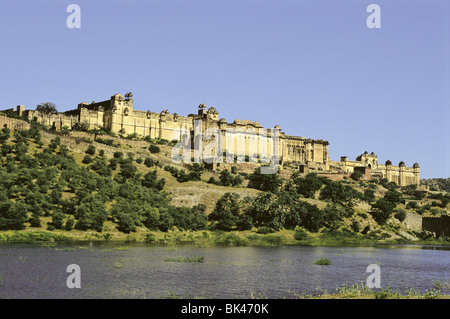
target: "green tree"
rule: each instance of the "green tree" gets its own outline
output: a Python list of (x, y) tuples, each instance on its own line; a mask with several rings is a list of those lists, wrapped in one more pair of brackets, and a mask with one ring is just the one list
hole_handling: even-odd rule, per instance
[(274, 174), (261, 174), (261, 168), (257, 168), (249, 177), (249, 182), (248, 187), (253, 188), (264, 191), (277, 192), (282, 183), (281, 179), (279, 177), (279, 170)]
[(233, 182), (233, 178), (231, 174), (228, 170), (224, 169), (226, 170), (222, 170), (219, 177), (220, 183), (223, 186), (231, 186)]
[(10, 132), (11, 132), (9, 128), (5, 127), (3, 128), (2, 129), (0, 135), (0, 143), (3, 143), (10, 138)]
[(75, 222), (75, 220), (73, 216), (69, 216), (66, 221), (65, 225), (64, 226), (64, 230), (69, 231), (71, 231), (73, 229)]
[(297, 240), (306, 240), (309, 236), (309, 235), (308, 231), (304, 228), (300, 226), (297, 226), (295, 229), (294, 238)]
[(106, 220), (108, 216), (104, 203), (99, 195), (89, 195), (81, 200), (80, 204), (77, 209), (76, 213), (76, 217), (78, 221), (75, 226), (76, 229), (81, 230), (86, 230), (90, 229), (102, 232), (103, 224)]
[(18, 201), (14, 203), (5, 198), (0, 203), (0, 230), (20, 230), (25, 228), (24, 224), (28, 219), (28, 212), (27, 205), (22, 201)]
[(215, 208), (211, 214), (209, 215), (209, 219), (216, 222), (216, 228), (223, 230), (230, 230), (236, 226), (236, 222), (238, 221), (238, 217), (241, 211), (239, 201), (240, 197), (237, 193), (233, 193), (227, 192), (217, 201)]
[(155, 230), (159, 227), (160, 221), (160, 215), (159, 210), (158, 208), (147, 205), (146, 205), (142, 207), (142, 222), (144, 226), (151, 230)]
[(66, 215), (60, 210), (55, 210), (52, 215), (52, 220), (51, 225), (57, 229), (62, 229), (64, 224), (65, 218), (66, 220)]
[(154, 160), (151, 158), (147, 157), (144, 161), (144, 165), (148, 167), (153, 167), (155, 164)]
[(54, 114), (58, 113), (57, 109), (55, 104), (51, 102), (44, 102), (46, 103), (41, 103), (36, 106), (36, 110), (41, 112)]
[(402, 194), (396, 190), (394, 189), (389, 189), (385, 194), (383, 198), (387, 201), (393, 204), (394, 206), (402, 202)]
[(65, 157), (69, 156), (70, 151), (69, 150), (68, 146), (64, 144), (62, 144), (61, 146), (60, 144), (58, 155)]
[(337, 230), (341, 226), (343, 221), (345, 217), (349, 217), (353, 214), (351, 210), (339, 204), (332, 203), (328, 203), (326, 207), (322, 210), (323, 216), (323, 222), (322, 226), (325, 226), (329, 231)]
[(375, 191), (373, 189), (367, 188), (366, 188), (362, 197), (362, 199), (369, 203), (369, 204), (375, 201), (376, 200), (375, 195)]
[(321, 179), (314, 173), (310, 173), (303, 177), (297, 172), (292, 175), (291, 179), (297, 193), (302, 195), (308, 198), (313, 198), (316, 192), (320, 190), (324, 183), (323, 179)]
[(1, 146), (1, 153), (3, 157), (5, 157), (13, 151), (13, 146), (5, 143), (4, 142)]
[(142, 185), (142, 186), (155, 189), (159, 191), (163, 189), (165, 185), (165, 180), (164, 178), (158, 179), (157, 176), (157, 172), (155, 171), (151, 172), (149, 172), (143, 176)]
[(375, 221), (381, 225), (384, 225), (390, 217), (395, 207), (395, 204), (389, 201), (384, 198), (380, 198), (373, 204), (372, 205), (371, 210), (370, 212)]
[(302, 226), (306, 229), (311, 232), (318, 232), (320, 228), (324, 226), (326, 221), (324, 212), (320, 210), (317, 206), (306, 202), (302, 202), (298, 201), (300, 202), (296, 202), (293, 208), (293, 213), (298, 216), (295, 220), (295, 223), (287, 223), (285, 228), (291, 229), (295, 229), (296, 226)]
[(121, 159), (113, 157), (115, 158), (110, 158), (109, 161), (109, 166), (113, 171), (116, 170), (117, 167), (119, 162), (121, 161), (119, 160)]
[(406, 218), (406, 211), (402, 209), (396, 209), (395, 212), (395, 218), (399, 220), (401, 222), (403, 222)]
[(137, 171), (137, 167), (129, 160), (126, 160), (120, 164), (120, 168), (119, 175), (123, 176), (126, 179), (133, 179), (135, 176)]
[(320, 195), (320, 199), (326, 200), (330, 200), (334, 203), (340, 204), (347, 207), (353, 207), (358, 199), (362, 199), (362, 194), (349, 185), (345, 185), (340, 182), (335, 182), (329, 181), (321, 191)]
[(205, 215), (206, 205), (200, 204), (190, 208), (188, 207), (175, 207), (171, 205), (168, 206), (168, 210), (173, 219), (174, 219), (173, 224), (176, 227), (188, 230), (197, 230), (206, 229), (208, 218), (206, 214)]
[(274, 224), (275, 214), (279, 211), (275, 209), (276, 196), (272, 193), (265, 193), (260, 193), (257, 197), (253, 199), (252, 204), (248, 206), (245, 210), (245, 214), (251, 217), (253, 224), (257, 227), (266, 226), (271, 228)]
[(86, 154), (93, 155), (95, 154), (96, 150), (95, 146), (91, 145), (89, 145), (85, 152)]
[(189, 180), (195, 181), (199, 181), (201, 180), (201, 176), (203, 172), (204, 168), (204, 165), (199, 163), (194, 163), (192, 164), (188, 164), (187, 167), (189, 171)]
[(123, 198), (118, 198), (112, 208), (111, 212), (111, 216), (115, 218), (118, 226), (118, 230), (125, 233), (128, 233), (136, 231), (136, 226), (140, 226), (141, 222), (139, 214), (139, 207), (135, 207), (137, 206), (135, 202), (130, 203), (129, 201)]
[(91, 165), (90, 168), (94, 171), (101, 176), (108, 177), (112, 176), (112, 168), (108, 166), (108, 163), (106, 158), (104, 157), (98, 157), (93, 160)]
[(171, 229), (174, 223), (174, 220), (170, 213), (166, 211), (160, 213), (159, 225), (158, 226), (159, 230), (166, 232), (170, 229)]

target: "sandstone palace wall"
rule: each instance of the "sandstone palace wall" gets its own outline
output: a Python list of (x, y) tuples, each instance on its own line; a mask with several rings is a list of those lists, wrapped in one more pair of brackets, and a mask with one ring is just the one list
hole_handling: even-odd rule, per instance
[[(17, 106), (16, 110), (10, 109), (2, 112), (12, 112), (31, 121), (35, 121), (58, 130), (64, 127), (71, 129), (78, 125), (88, 129), (100, 129), (120, 135), (135, 134), (141, 136), (147, 136), (152, 139), (181, 140), (185, 132), (192, 133), (200, 127), (202, 136), (207, 136), (209, 132), (214, 132), (209, 140), (219, 138), (223, 150), (230, 150), (235, 154), (244, 154), (251, 157), (261, 154), (272, 156), (273, 152), (277, 152), (282, 163), (289, 163), (304, 173), (311, 172), (350, 174), (357, 170), (361, 170), (366, 178), (385, 178), (399, 185), (420, 184), (420, 178), (419, 167), (417, 163), (412, 167), (408, 167), (402, 162), (397, 166), (393, 166), (389, 161), (384, 164), (377, 164), (377, 155), (364, 153), (353, 162), (342, 156), (341, 161), (330, 161), (329, 156), (328, 141), (320, 139), (313, 139), (285, 134), (278, 125), (271, 129), (264, 128), (257, 122), (236, 119), (232, 122), (228, 122), (223, 118), (219, 119), (219, 114), (213, 106), (208, 109), (204, 104), (199, 105), (197, 114), (182, 116), (175, 113), (171, 114), (166, 110), (159, 112), (135, 110), (133, 106), (133, 96), (131, 92), (124, 95), (115, 94), (108, 100), (89, 103), (84, 102), (79, 104), (77, 108), (63, 113), (52, 114), (40, 112), (35, 110), (26, 110), (23, 105)], [(274, 143), (273, 134), (279, 132), (278, 143)], [(207, 147), (208, 143), (205, 139), (202, 146)], [(257, 157), (261, 162), (265, 159)]]

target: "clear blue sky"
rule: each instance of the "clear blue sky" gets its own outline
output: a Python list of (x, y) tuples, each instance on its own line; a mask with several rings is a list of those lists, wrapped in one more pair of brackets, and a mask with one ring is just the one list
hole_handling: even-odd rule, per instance
[[(0, 91), (2, 95), (0, 110), (22, 104), (31, 109), (41, 102), (53, 101), (60, 111), (74, 109), (80, 102), (102, 101), (117, 93), (133, 92), (136, 109), (160, 112), (164, 109), (183, 115), (196, 112), (200, 103), (216, 107), (222, 117), (231, 122), (236, 118), (257, 121), (268, 128), (278, 124), (286, 134), (330, 141), (330, 158), (336, 160), (345, 155), (352, 159), (365, 151), (376, 153), (381, 163), (389, 159), (395, 164), (403, 160), (410, 167), (415, 161), (421, 165), (421, 178), (450, 177), (450, 0), (390, 1), (252, 0), (172, 0), (146, 1), (142, 0), (40, 1), (2, 0), (0, 15), (0, 34), (2, 42), (0, 53)], [(73, 2), (81, 7), (81, 29), (70, 29), (66, 26), (67, 6)], [(373, 2), (381, 7), (381, 29), (368, 29), (366, 7)]]

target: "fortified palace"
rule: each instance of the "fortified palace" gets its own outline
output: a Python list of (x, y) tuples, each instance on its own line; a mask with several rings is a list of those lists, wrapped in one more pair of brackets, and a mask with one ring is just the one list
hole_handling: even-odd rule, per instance
[[(241, 152), (250, 157), (255, 150), (260, 155), (261, 148), (265, 148), (269, 155), (273, 152), (278, 152), (281, 164), (288, 164), (297, 168), (303, 173), (311, 172), (332, 175), (336, 178), (347, 176), (355, 171), (361, 171), (365, 179), (378, 178), (384, 178), (401, 186), (413, 184), (420, 185), (420, 169), (417, 163), (410, 167), (406, 167), (403, 161), (396, 166), (388, 160), (385, 164), (379, 164), (374, 153), (369, 154), (365, 152), (359, 156), (353, 161), (344, 156), (338, 161), (329, 160), (328, 141), (320, 139), (313, 139), (290, 135), (286, 135), (277, 124), (273, 129), (265, 129), (257, 122), (236, 119), (231, 124), (223, 118), (219, 118), (219, 114), (213, 106), (208, 109), (204, 104), (199, 105), (197, 114), (190, 114), (186, 116), (181, 116), (175, 113), (171, 114), (166, 110), (159, 112), (133, 110), (133, 95), (130, 91), (124, 95), (116, 94), (109, 99), (101, 102), (81, 102), (77, 108), (61, 113), (53, 114), (32, 110), (25, 110), (25, 106), (20, 105), (15, 109), (4, 110), (3, 113), (11, 113), (40, 123), (58, 130), (65, 126), (70, 129), (80, 125), (88, 129), (102, 129), (113, 133), (126, 135), (135, 133), (141, 136), (148, 136), (152, 139), (181, 140), (181, 134), (175, 132), (193, 132), (196, 124), (201, 123), (201, 129), (203, 133), (208, 129), (216, 130), (225, 136), (228, 131), (243, 132), (245, 137), (243, 144), (234, 143), (234, 154)], [(274, 131), (279, 131), (278, 143), (273, 143), (272, 135)], [(229, 139), (223, 138), (224, 143), (231, 143)], [(278, 145), (278, 150), (274, 149), (273, 145)], [(258, 136), (259, 140), (252, 137)], [(8, 125), (2, 122), (2, 126)]]

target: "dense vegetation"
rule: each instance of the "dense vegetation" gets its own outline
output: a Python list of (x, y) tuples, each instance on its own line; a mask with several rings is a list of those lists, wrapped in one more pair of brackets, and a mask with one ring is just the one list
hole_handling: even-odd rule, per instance
[(421, 180), (421, 184), (429, 186), (430, 190), (435, 191), (450, 192), (450, 178), (433, 178), (431, 179), (425, 179)]
[[(20, 230), (26, 227), (82, 231), (93, 230), (102, 233), (106, 220), (114, 223), (118, 231), (125, 233), (135, 232), (138, 227), (165, 232), (174, 228), (186, 230), (210, 230), (225, 231), (257, 229), (257, 234), (267, 234), (284, 229), (294, 231), (296, 240), (306, 240), (310, 233), (343, 231), (375, 236), (380, 235), (380, 231), (361, 226), (356, 217), (367, 218), (367, 214), (356, 209), (357, 203), (366, 202), (371, 208), (367, 211), (380, 226), (396, 227), (387, 223), (393, 218), (401, 222), (405, 219), (406, 209), (420, 213), (442, 214), (450, 201), (450, 194), (428, 193), (411, 186), (400, 188), (386, 180), (362, 181), (360, 174), (353, 174), (350, 180), (334, 181), (312, 173), (305, 175), (294, 173), (289, 180), (282, 179), (279, 174), (261, 174), (259, 167), (251, 174), (240, 174), (236, 168), (221, 171), (217, 179), (212, 176), (207, 183), (227, 187), (242, 187), (245, 177), (247, 186), (262, 191), (255, 197), (242, 197), (235, 192), (228, 191), (216, 202), (213, 210), (208, 216), (205, 205), (199, 204), (192, 207), (176, 207), (170, 203), (170, 194), (164, 191), (166, 180), (158, 176), (155, 166), (168, 172), (180, 183), (191, 181), (202, 181), (205, 165), (197, 163), (189, 164), (183, 168), (167, 165), (163, 167), (157, 160), (149, 157), (134, 159), (135, 154), (117, 151), (109, 158), (92, 144), (85, 151), (78, 163), (73, 153), (56, 135), (49, 143), (42, 140), (40, 126), (32, 121), (30, 130), (12, 132), (4, 127), (0, 133), (1, 152), (0, 179), (0, 230)], [(96, 137), (97, 141), (112, 146), (118, 146), (112, 140)], [(148, 168), (144, 174), (138, 173), (137, 164), (142, 164)], [(150, 153), (160, 153), (160, 147), (149, 147)], [(51, 222), (43, 223), (43, 217), (51, 218)], [(233, 241), (237, 238), (228, 236), (224, 241)], [(316, 205), (318, 200), (325, 205), (320, 208)], [(418, 203), (425, 199), (429, 201), (425, 204)], [(158, 145), (171, 145), (168, 141)]]
[[(4, 128), (0, 135), (2, 162), (0, 169), (0, 230), (12, 229), (17, 230), (24, 229), (27, 222), (33, 227), (42, 227), (42, 216), (51, 216), (52, 222), (48, 224), (48, 229), (73, 229), (102, 231), (104, 222), (110, 220), (116, 223), (118, 230), (127, 233), (135, 231), (137, 226), (143, 226), (156, 230), (167, 230), (173, 226), (195, 230), (205, 228), (207, 222), (204, 205), (200, 205), (190, 208), (175, 207), (169, 204), (170, 200), (167, 193), (163, 191), (165, 180), (157, 177), (156, 171), (151, 171), (144, 175), (137, 174), (137, 169), (131, 154), (126, 157), (118, 151), (112, 159), (107, 159), (102, 151), (97, 153), (94, 146), (89, 146), (82, 161), (86, 166), (78, 165), (67, 146), (60, 143), (60, 138), (56, 137), (44, 148), (39, 126), (34, 123), (30, 130), (14, 132), (12, 137), (9, 129)], [(29, 151), (32, 146), (33, 152)]]

